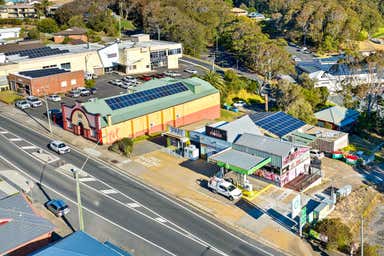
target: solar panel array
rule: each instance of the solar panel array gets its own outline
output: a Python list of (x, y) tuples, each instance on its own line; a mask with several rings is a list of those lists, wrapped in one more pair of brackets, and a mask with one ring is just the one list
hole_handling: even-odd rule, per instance
[(51, 68), (47, 69), (35, 70), (19, 72), (19, 74), (25, 76), (34, 78), (48, 76), (56, 74), (64, 73), (69, 71), (63, 69), (55, 68)]
[(306, 124), (302, 121), (282, 112), (278, 112), (270, 115), (265, 115), (265, 113), (255, 113), (250, 115), (250, 117), (254, 122), (258, 126), (280, 137), (282, 137), (299, 128)]
[(133, 93), (104, 100), (112, 110), (116, 110), (138, 104), (146, 102), (160, 98), (172, 95), (186, 91), (188, 91), (188, 87), (180, 82), (171, 84), (151, 89), (137, 92)]
[(42, 47), (38, 48), (30, 49), (15, 51), (11, 51), (4, 54), (8, 56), (13, 55), (19, 55), (23, 57), (28, 56), (26, 57), (32, 58), (36, 58), (41, 57), (54, 55), (61, 54), (69, 52), (69, 50), (62, 50), (57, 48), (45, 47)]

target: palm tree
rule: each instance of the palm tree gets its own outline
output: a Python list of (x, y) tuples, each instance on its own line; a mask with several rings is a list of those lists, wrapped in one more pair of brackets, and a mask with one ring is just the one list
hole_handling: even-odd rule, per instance
[(213, 86), (220, 91), (220, 92), (223, 96), (226, 92), (226, 88), (224, 80), (222, 76), (214, 71), (207, 71), (204, 76), (203, 79), (210, 83)]

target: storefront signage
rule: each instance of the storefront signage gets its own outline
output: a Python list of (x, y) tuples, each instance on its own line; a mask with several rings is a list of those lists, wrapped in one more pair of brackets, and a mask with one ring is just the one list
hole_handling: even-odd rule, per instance
[(299, 193), (292, 201), (291, 203), (292, 213), (292, 218), (294, 218), (300, 213), (301, 209), (301, 197)]
[(227, 141), (227, 132), (223, 130), (215, 128), (208, 126), (207, 125), (205, 131), (208, 136)]
[(186, 133), (185, 130), (178, 128), (170, 126), (169, 127), (169, 133), (182, 137), (186, 137)]

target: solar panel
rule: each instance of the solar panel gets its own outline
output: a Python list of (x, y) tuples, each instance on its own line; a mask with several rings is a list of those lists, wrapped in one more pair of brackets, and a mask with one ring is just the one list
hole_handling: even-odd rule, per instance
[(19, 72), (19, 74), (25, 76), (33, 78), (48, 76), (67, 72), (69, 72), (63, 69), (55, 68), (50, 68), (48, 69), (44, 69), (27, 71)]
[(257, 112), (259, 113), (254, 113), (250, 115), (250, 117), (256, 125), (280, 137), (282, 137), (287, 134), (305, 125), (303, 121), (297, 119), (283, 112), (270, 113), (266, 112)]
[(171, 84), (151, 89), (130, 94), (120, 96), (104, 100), (112, 110), (123, 108), (142, 103), (156, 99), (172, 95), (186, 91), (188, 91), (188, 87), (180, 82)]

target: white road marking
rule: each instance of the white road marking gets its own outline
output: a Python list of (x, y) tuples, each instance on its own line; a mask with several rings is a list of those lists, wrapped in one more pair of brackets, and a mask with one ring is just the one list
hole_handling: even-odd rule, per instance
[(116, 190), (112, 189), (107, 189), (105, 190), (101, 190), (100, 192), (107, 195), (110, 194), (117, 194), (118, 192)]
[(136, 203), (127, 203), (126, 205), (131, 208), (136, 208), (140, 207), (140, 204)]
[(7, 134), (9, 132), (7, 131), (0, 131), (0, 134)]
[(23, 146), (20, 148), (26, 150), (31, 149), (35, 149), (38, 147), (34, 146)]
[[(183, 205), (175, 200), (175, 198), (170, 198), (156, 190), (152, 187), (145, 184), (140, 181), (135, 179), (135, 178), (130, 176), (122, 170), (119, 169), (119, 167), (115, 166), (113, 168), (109, 167), (105, 161), (87, 155), (83, 152), (72, 145), (72, 149), (84, 157), (88, 157), (99, 163), (119, 175), (130, 180), (135, 183), (149, 190), (168, 201), (173, 204), (181, 208), (197, 217), (213, 226), (217, 228), (228, 235), (235, 238), (240, 241), (260, 251), (269, 256), (273, 256), (273, 254), (252, 243), (251, 243), (244, 239), (234, 234), (230, 231), (224, 228), (210, 220), (200, 215), (194, 211)], [(54, 139), (46, 134), (42, 134), (38, 131), (32, 128), (20, 124), (21, 126), (38, 134), (49, 139)], [(12, 122), (15, 122), (4, 115), (0, 114), (3, 118), (7, 119)], [(263, 239), (262, 242), (269, 244), (269, 242)], [(130, 197), (123, 193), (121, 193), (125, 196), (129, 198)], [(270, 246), (276, 250), (278, 250), (271, 245)], [(147, 209), (149, 208), (142, 205)], [(152, 212), (154, 211), (148, 209)], [(115, 200), (114, 198), (111, 199)]]
[[(173, 256), (177, 256), (177, 255), (164, 248), (145, 238), (129, 230), (99, 214), (83, 206), (82, 208), (100, 218), (123, 230), (124, 231), (131, 234), (144, 241), (152, 245)], [(0, 155), (0, 158), (19, 171), (29, 178), (37, 183), (39, 182), (38, 180), (31, 176), (15, 165), (7, 159)], [(61, 197), (74, 204), (77, 205), (77, 202), (62, 194), (55, 189), (54, 189), (47, 185), (44, 185), (44, 186), (57, 194)]]
[(16, 141), (21, 141), (24, 139), (20, 138), (9, 138), (9, 141), (15, 142)]
[(156, 221), (163, 223), (167, 222), (168, 221), (160, 217), (155, 218)]
[(92, 177), (87, 177), (83, 178), (79, 178), (80, 183), (81, 182), (85, 182), (96, 181), (96, 179)]

